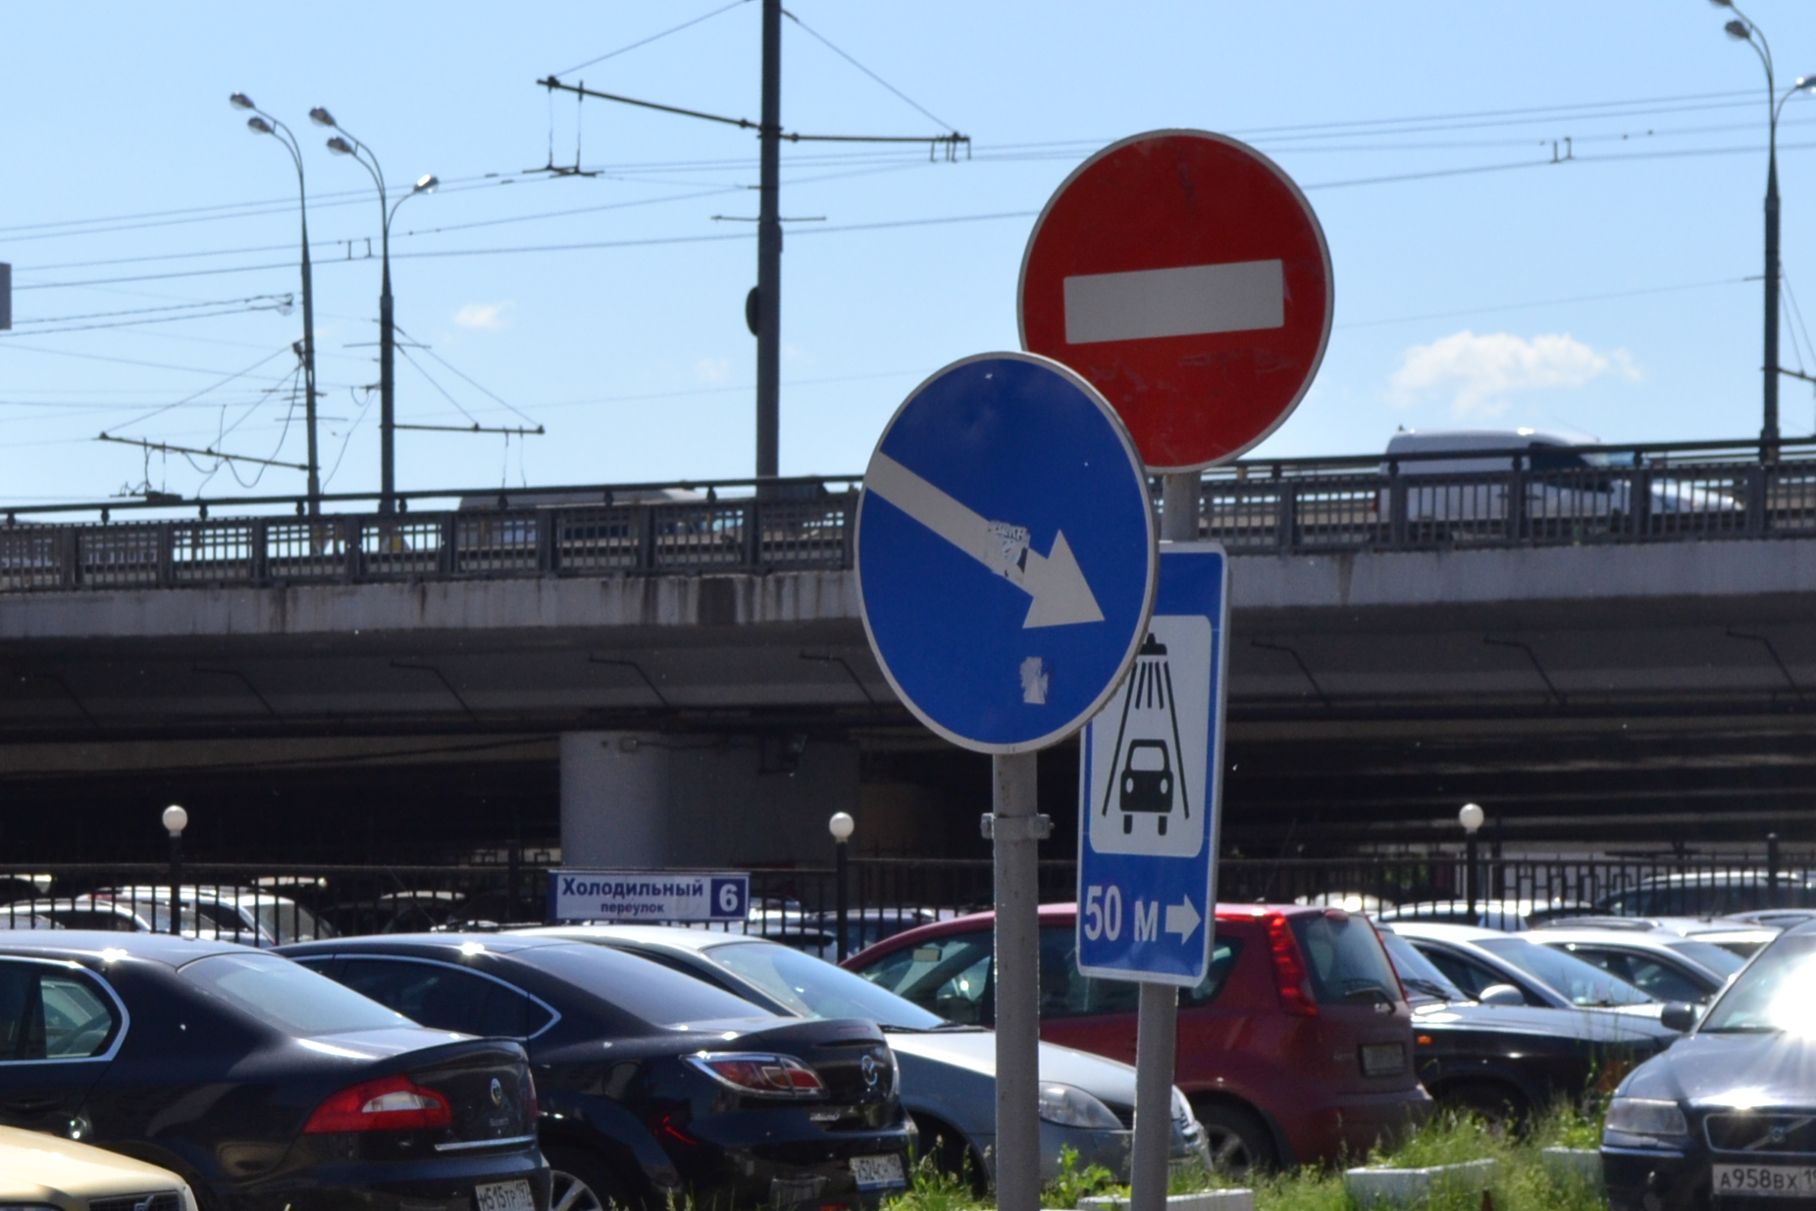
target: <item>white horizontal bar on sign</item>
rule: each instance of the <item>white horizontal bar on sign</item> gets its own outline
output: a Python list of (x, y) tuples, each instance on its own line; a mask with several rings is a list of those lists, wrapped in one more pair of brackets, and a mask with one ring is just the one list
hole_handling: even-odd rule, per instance
[(1283, 262), (1278, 259), (1066, 277), (1063, 283), (1067, 344), (1074, 344), (1208, 334), (1277, 328), (1285, 325)]

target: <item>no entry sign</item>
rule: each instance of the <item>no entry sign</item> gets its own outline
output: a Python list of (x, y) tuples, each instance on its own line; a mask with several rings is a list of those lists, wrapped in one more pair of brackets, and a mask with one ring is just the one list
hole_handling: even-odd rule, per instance
[(1112, 144), (1085, 161), (1058, 189), (1036, 222), (1024, 256), (1018, 298), (1022, 345), (1073, 368), (1108, 399), (1128, 428), (1149, 470), (1190, 471), (1235, 457), (1259, 443), (1289, 415), (1313, 380), (1328, 339), (1334, 305), (1329, 253), (1316, 217), (1296, 185), (1266, 157), (1234, 139), (1197, 130), (1167, 130), (1138, 135)]

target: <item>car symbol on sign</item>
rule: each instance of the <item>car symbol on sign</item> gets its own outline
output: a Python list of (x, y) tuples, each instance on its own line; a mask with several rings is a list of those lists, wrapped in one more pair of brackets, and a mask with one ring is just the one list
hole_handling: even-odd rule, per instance
[(1123, 814), (1123, 830), (1125, 834), (1133, 832), (1134, 813), (1155, 813), (1158, 834), (1165, 835), (1167, 826), (1167, 814), (1171, 812), (1173, 799), (1173, 773), (1167, 744), (1160, 740), (1132, 740), (1127, 750), (1121, 780), (1119, 807)]

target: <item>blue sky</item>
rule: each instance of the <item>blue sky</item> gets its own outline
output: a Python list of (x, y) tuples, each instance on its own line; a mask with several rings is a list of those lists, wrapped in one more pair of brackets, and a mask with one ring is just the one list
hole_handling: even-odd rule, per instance
[[(300, 313), (274, 308), (297, 289), (294, 172), (275, 142), (249, 134), (226, 96), (243, 89), (303, 137), (315, 245), (323, 462), (333, 491), (377, 486), (376, 376), (377, 199), (359, 167), (328, 154), (306, 111), (323, 104), (377, 152), (394, 187), (433, 171), (447, 186), (399, 211), (392, 241), (398, 324), (421, 348), (399, 363), (400, 422), (547, 426), (541, 438), (400, 433), (399, 486), (421, 488), (747, 476), (752, 469), (754, 350), (741, 310), (756, 267), (751, 225), (712, 218), (755, 215), (756, 143), (748, 132), (556, 95), (534, 84), (551, 71), (601, 89), (736, 116), (757, 116), (759, 11), (754, 0), (582, 70), (566, 70), (720, 7), (725, 2), (359, 5), (38, 5), (8, 11), (8, 69), (0, 75), (0, 259), (15, 264), (15, 331), (0, 337), (0, 498), (9, 503), (93, 500), (142, 486), (209, 495), (300, 491), (300, 476), (188, 461), (94, 441), (101, 431), (301, 463), (304, 446), (292, 379)], [(1066, 174), (1098, 145), (1148, 128), (1191, 125), (1247, 138), (1303, 184), (1326, 229), (1336, 275), (1336, 328), (1317, 384), (1260, 453), (1295, 455), (1376, 451), (1396, 427), (1536, 424), (1619, 441), (1748, 437), (1759, 430), (1760, 283), (1766, 85), (1757, 57), (1721, 33), (1726, 14), (1702, 0), (1234, 4), (791, 0), (784, 47), (784, 125), (814, 133), (930, 134), (939, 121), (973, 136), (970, 160), (930, 163), (925, 149), (787, 147), (782, 208), (791, 223), (784, 257), (782, 470), (789, 474), (857, 472), (895, 405), (923, 377), (952, 359), (1016, 343), (1014, 285), (1032, 217)], [(1780, 128), (1786, 275), (1816, 309), (1816, 99), (1795, 99)], [(1797, 0), (1756, 0), (1745, 9), (1773, 41), (1783, 85), (1816, 66), (1816, 8)], [(1785, 382), (1786, 433), (1816, 430), (1810, 386)], [(1782, 360), (1816, 372), (1796, 316), (1788, 318)], [(818, 34), (914, 100), (912, 107), (826, 47)], [(526, 172), (576, 158), (589, 178)]]

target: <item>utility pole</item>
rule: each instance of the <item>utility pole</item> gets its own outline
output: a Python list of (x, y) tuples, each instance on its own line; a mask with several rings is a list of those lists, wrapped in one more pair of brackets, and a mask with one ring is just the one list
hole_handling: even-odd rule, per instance
[(781, 135), (781, 0), (762, 0), (762, 88), (760, 129), (760, 202), (758, 231), (756, 476), (770, 478), (779, 474), (779, 399), (781, 228), (779, 212), (779, 147)]

